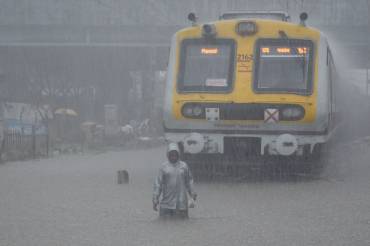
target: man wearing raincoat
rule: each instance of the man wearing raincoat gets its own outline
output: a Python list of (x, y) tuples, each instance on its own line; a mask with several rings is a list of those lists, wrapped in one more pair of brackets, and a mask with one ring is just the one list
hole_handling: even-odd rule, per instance
[[(188, 218), (188, 201), (187, 192), (195, 202), (197, 196), (193, 187), (193, 178), (191, 172), (188, 167), (187, 164), (179, 159), (180, 155), (179, 149), (177, 143), (170, 143), (167, 150), (167, 155), (168, 161), (162, 164), (157, 177), (154, 182), (153, 201), (153, 209), (158, 212), (158, 204), (159, 206), (159, 213), (160, 217), (173, 217)], [(161, 194), (162, 196), (160, 201)]]

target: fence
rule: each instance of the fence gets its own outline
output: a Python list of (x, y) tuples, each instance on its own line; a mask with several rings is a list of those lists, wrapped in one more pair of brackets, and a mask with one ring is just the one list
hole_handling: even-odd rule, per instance
[(31, 132), (25, 132), (18, 129), (11, 129), (5, 130), (4, 135), (2, 146), (2, 157), (6, 160), (22, 160), (26, 159), (44, 157), (48, 156), (49, 148), (49, 138), (48, 134), (36, 134), (35, 128), (33, 127)]

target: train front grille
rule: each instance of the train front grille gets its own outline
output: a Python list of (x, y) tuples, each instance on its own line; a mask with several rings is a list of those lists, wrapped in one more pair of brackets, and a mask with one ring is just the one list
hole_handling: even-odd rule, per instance
[(224, 137), (224, 153), (229, 156), (232, 156), (236, 158), (241, 158), (251, 156), (256, 156), (260, 155), (261, 151), (261, 138), (253, 137)]

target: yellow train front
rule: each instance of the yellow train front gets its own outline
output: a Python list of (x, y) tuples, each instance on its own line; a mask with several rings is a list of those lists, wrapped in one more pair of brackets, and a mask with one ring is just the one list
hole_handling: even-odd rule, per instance
[(195, 24), (176, 33), (172, 39), (164, 108), (164, 122), (165, 136), (168, 141), (179, 143), (185, 157), (194, 160), (198, 158), (249, 157), (278, 156), (310, 157), (318, 155), (322, 147), (330, 138), (336, 126), (336, 117), (335, 96), (333, 92), (335, 75), (334, 65), (327, 39), (320, 31), (307, 27), (304, 23), (298, 24), (285, 21), (253, 18), (238, 18), (203, 24)]

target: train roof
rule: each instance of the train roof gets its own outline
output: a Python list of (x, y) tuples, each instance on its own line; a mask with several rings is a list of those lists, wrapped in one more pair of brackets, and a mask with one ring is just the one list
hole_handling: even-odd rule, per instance
[[(288, 14), (282, 11), (232, 11), (224, 14), (217, 20), (212, 21), (204, 23), (197, 23), (196, 20), (197, 19), (193, 13), (194, 21), (192, 21), (192, 26), (186, 27), (177, 31), (175, 35), (181, 33), (187, 33), (188, 31), (200, 29), (207, 25), (213, 25), (217, 26), (222, 25), (222, 26), (227, 25), (234, 23), (236, 24), (240, 22), (251, 20), (258, 25), (261, 24), (265, 26), (271, 24), (271, 27), (278, 28), (288, 28), (285, 30), (290, 30), (294, 32), (301, 30), (300, 32), (305, 29), (307, 31), (307, 35), (316, 33), (322, 38), (320, 39), (327, 41), (325, 34), (320, 30), (314, 27), (310, 26), (306, 26), (305, 21), (307, 18), (307, 13), (305, 18), (299, 23), (291, 22)], [(295, 29), (296, 27), (300, 27), (299, 29)]]
[(310, 26), (303, 25), (299, 23), (271, 19), (265, 18), (252, 17), (250, 18), (246, 18), (226, 19), (222, 19), (209, 22), (192, 24), (194, 25), (187, 27), (181, 29), (176, 32), (177, 33), (185, 32), (194, 28), (199, 28), (203, 26), (204, 25), (211, 24), (218, 25), (222, 23), (237, 23), (241, 21), (250, 19), (251, 20), (257, 23), (269, 23), (274, 24), (274, 26), (279, 25), (282, 27), (284, 26), (289, 27), (294, 27), (301, 26), (311, 31), (320, 33), (320, 37), (321, 36), (325, 37), (324, 33), (320, 30), (314, 27)]
[(282, 11), (231, 11), (224, 13), (218, 18), (221, 20), (242, 19), (265, 19), (278, 20), (288, 22), (290, 21), (290, 17), (286, 12)]

